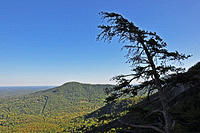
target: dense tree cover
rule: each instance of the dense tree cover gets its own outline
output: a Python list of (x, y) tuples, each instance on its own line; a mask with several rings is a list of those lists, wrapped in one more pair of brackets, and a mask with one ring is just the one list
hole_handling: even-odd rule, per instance
[(104, 105), (103, 101), (105, 97), (104, 88), (111, 87), (111, 85), (99, 85), (83, 84), (75, 82), (70, 82), (61, 86), (46, 90), (36, 92), (25, 96), (1, 98), (0, 101), (0, 132), (7, 131), (19, 131), (24, 132), (22, 131), (28, 132), (32, 131), (33, 132), (38, 131), (45, 132), (52, 131), (50, 132), (58, 131), (60, 132), (65, 130), (68, 128), (73, 129), (74, 125), (69, 123), (71, 119), (78, 116), (83, 115), (91, 111), (95, 110)]
[[(158, 101), (154, 101), (150, 104), (146, 100), (147, 95), (136, 97), (119, 99), (114, 103), (107, 104), (103, 107), (103, 98), (106, 98), (105, 94), (98, 100), (94, 98), (95, 100), (91, 100), (87, 104), (85, 101), (80, 102), (81, 98), (76, 100), (75, 96), (72, 102), (76, 103), (74, 107), (70, 106), (72, 108), (66, 108), (63, 110), (58, 106), (63, 106), (63, 102), (55, 101), (51, 101), (47, 102), (46, 106), (43, 113), (42, 114), (42, 110), (47, 99), (44, 97), (48, 96), (49, 101), (51, 99), (50, 95), (57, 95), (61, 97), (64, 92), (71, 95), (76, 95), (78, 94), (72, 94), (73, 91), (76, 92), (80, 89), (83, 95), (79, 95), (81, 97), (88, 97), (92, 98), (94, 94), (96, 98), (96, 93), (103, 94), (103, 87), (109, 87), (109, 85), (104, 85), (99, 88), (98, 89), (98, 85), (94, 85), (97, 89), (93, 90), (92, 85), (90, 86), (77, 83), (68, 83), (63, 86), (44, 91), (42, 91), (23, 97), (3, 99), (0, 99), (0, 132), (72, 132), (105, 132), (116, 133), (132, 132), (134, 129), (134, 132), (148, 132), (150, 133), (155, 132), (149, 129), (136, 129), (130, 126), (123, 123), (123, 122), (130, 123), (134, 122), (138, 123), (139, 122), (144, 124), (148, 122), (156, 121), (159, 114), (155, 114), (150, 117), (146, 118), (145, 116), (159, 106)], [(186, 132), (196, 132), (200, 131), (199, 125), (200, 121), (200, 100), (199, 102), (200, 96), (199, 88), (192, 86), (192, 88), (182, 95), (182, 94), (177, 98), (175, 104), (171, 104), (170, 111), (173, 116), (176, 120), (174, 131), (175, 133)], [(189, 69), (188, 72), (172, 76), (170, 81), (175, 81), (179, 76), (184, 77), (190, 77), (188, 83), (185, 82), (185, 85), (192, 82), (195, 85), (199, 87), (200, 85), (200, 63), (199, 63)], [(53, 109), (53, 104), (59, 104), (54, 107), (59, 107)], [(90, 92), (84, 92), (84, 87), (86, 91), (90, 90)], [(55, 100), (61, 100), (54, 96)], [(91, 108), (92, 105), (94, 107), (95, 104), (95, 108)], [(184, 81), (179, 80), (180, 83)], [(77, 104), (78, 100), (80, 104)], [(53, 111), (48, 111), (51, 109)], [(75, 109), (75, 112), (72, 110)], [(157, 94), (151, 95), (153, 96)]]
[[(146, 90), (149, 94), (155, 90), (157, 90), (161, 106), (161, 110), (154, 110), (154, 112), (160, 112), (162, 115), (163, 121), (160, 121), (159, 126), (150, 123), (147, 125), (143, 125), (133, 124), (132, 126), (140, 128), (150, 128), (158, 132), (164, 133), (171, 133), (173, 130), (174, 122), (169, 112), (169, 108), (167, 96), (169, 89), (173, 87), (173, 86), (167, 83), (165, 79), (169, 77), (173, 73), (178, 73), (183, 71), (184, 69), (173, 64), (172, 62), (176, 61), (179, 62), (186, 59), (190, 57), (190, 55), (181, 54), (177, 51), (173, 52), (169, 52), (166, 48), (167, 44), (157, 33), (143, 30), (138, 27), (134, 25), (134, 23), (129, 21), (119, 14), (114, 13), (102, 12), (101, 14), (103, 19), (108, 23), (101, 25), (97, 26), (101, 29), (101, 32), (96, 39), (111, 42), (114, 37), (118, 37), (118, 41), (126, 44), (122, 47), (128, 50), (127, 56), (128, 60), (127, 62), (132, 64), (131, 69), (132, 73), (125, 75), (120, 75), (113, 78), (119, 84), (111, 89), (107, 89), (107, 92), (110, 94), (107, 100), (109, 102), (128, 94), (136, 95), (141, 90)], [(132, 80), (139, 80), (138, 85), (132, 85)]]

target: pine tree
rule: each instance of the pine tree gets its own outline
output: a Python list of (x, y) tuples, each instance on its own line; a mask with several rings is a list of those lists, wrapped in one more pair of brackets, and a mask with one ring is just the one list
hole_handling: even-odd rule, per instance
[[(134, 127), (145, 128), (150, 128), (159, 132), (166, 133), (170, 133), (173, 131), (173, 127), (174, 121), (173, 123), (172, 117), (169, 112), (169, 107), (167, 99), (167, 92), (166, 88), (167, 84), (164, 79), (169, 75), (173, 73), (177, 73), (183, 71), (184, 69), (175, 65), (172, 65), (172, 61), (178, 61), (184, 60), (190, 57), (190, 55), (181, 54), (177, 51), (173, 52), (169, 52), (166, 48), (167, 44), (157, 33), (143, 30), (136, 26), (131, 22), (126, 19), (121, 15), (115, 13), (101, 12), (102, 18), (104, 23), (98, 26), (101, 30), (100, 34), (97, 36), (97, 40), (102, 40), (109, 43), (113, 40), (116, 36), (120, 43), (124, 43), (123, 48), (127, 49), (127, 62), (131, 64), (131, 69), (132, 73), (125, 75), (120, 75), (112, 78), (117, 81), (117, 85), (111, 89), (107, 89), (106, 92), (110, 95), (106, 98), (107, 102), (112, 102), (121, 97), (128, 95), (133, 95), (133, 96), (137, 95), (138, 91), (143, 90), (147, 91), (149, 95), (153, 91), (157, 90), (162, 109), (158, 110), (163, 116), (164, 120), (164, 124), (162, 129), (154, 126), (134, 125)], [(141, 81), (136, 85), (132, 85), (132, 81), (136, 80)]]

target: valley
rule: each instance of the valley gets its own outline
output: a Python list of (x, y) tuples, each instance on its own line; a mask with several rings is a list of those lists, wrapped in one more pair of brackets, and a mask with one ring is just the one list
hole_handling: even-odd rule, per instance
[(104, 89), (112, 85), (99, 85), (83, 84), (76, 82), (70, 82), (65, 84), (58, 87), (53, 88), (39, 91), (26, 95), (11, 97), (0, 98), (0, 132), (36, 132), (40, 131), (44, 132), (49, 131), (53, 132), (54, 131), (58, 131), (63, 132), (61, 131), (66, 130), (67, 127), (71, 127), (69, 123), (71, 119), (88, 113), (101, 107), (104, 105), (104, 100), (105, 96)]
[[(60, 86), (35, 92), (25, 95), (4, 97), (0, 98), (0, 132), (10, 133), (11, 132), (52, 132), (81, 132), (104, 132), (108, 133), (119, 132), (130, 132), (134, 131), (139, 132), (147, 132), (151, 133), (155, 131), (149, 129), (135, 128), (130, 125), (134, 122), (144, 123), (153, 121), (157, 122), (156, 116), (160, 114), (156, 114), (151, 117), (146, 118), (146, 114), (156, 109), (160, 108), (159, 100), (156, 100), (157, 93), (152, 94), (148, 99), (146, 94), (133, 97), (131, 96), (127, 97), (123, 97), (112, 103), (105, 103), (106, 95), (104, 90), (114, 87), (113, 85), (105, 84), (86, 84), (75, 82), (69, 82)], [(173, 91), (173, 96), (169, 95), (170, 99), (170, 112), (176, 120), (175, 128), (175, 133), (184, 132), (194, 132), (199, 131), (200, 111), (200, 93), (199, 88), (200, 84), (199, 79), (200, 71), (200, 63), (197, 63), (186, 72), (173, 76), (166, 81), (170, 83), (176, 81), (177, 84), (183, 84), (182, 88), (177, 86)]]

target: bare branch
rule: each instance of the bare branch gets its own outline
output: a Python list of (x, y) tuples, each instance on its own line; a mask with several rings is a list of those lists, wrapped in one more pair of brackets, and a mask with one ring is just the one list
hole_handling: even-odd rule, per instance
[(150, 113), (144, 117), (144, 119), (150, 116), (155, 113), (157, 113), (157, 112), (162, 114), (163, 116), (164, 114), (164, 112), (158, 109), (156, 110), (155, 110)]
[(129, 124), (124, 122), (118, 119), (118, 121), (122, 124), (136, 128), (143, 128), (152, 129), (160, 133), (166, 133), (164, 131), (157, 127), (150, 125), (143, 125)]

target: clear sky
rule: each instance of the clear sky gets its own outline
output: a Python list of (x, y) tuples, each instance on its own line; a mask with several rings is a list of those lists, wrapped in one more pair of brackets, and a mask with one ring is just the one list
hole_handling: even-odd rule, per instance
[(178, 50), (181, 52), (194, 55), (185, 63), (185, 67), (189, 67), (199, 61), (200, 57), (200, 0), (95, 0), (8, 0), (1, 0), (0, 3), (0, 86), (29, 85), (59, 85), (69, 81), (75, 81), (91, 83), (110, 83), (109, 79), (116, 75), (129, 73), (129, 64), (126, 64), (124, 56), (125, 52), (121, 51), (121, 45), (113, 43), (109, 45), (102, 42), (97, 42), (96, 37), (99, 32), (97, 25), (102, 23), (98, 13), (101, 11), (116, 12), (121, 14), (126, 18), (132, 21), (138, 26), (143, 29), (155, 31), (167, 42), (169, 50)]

